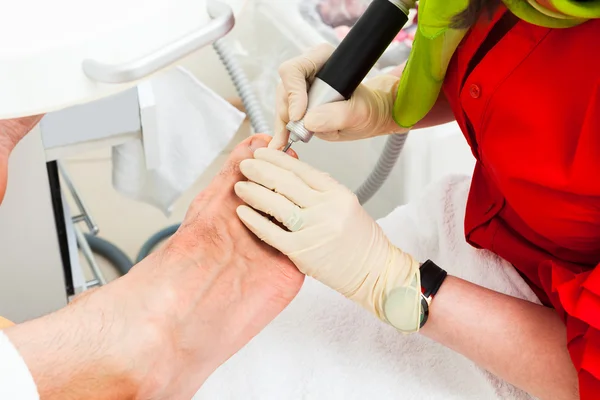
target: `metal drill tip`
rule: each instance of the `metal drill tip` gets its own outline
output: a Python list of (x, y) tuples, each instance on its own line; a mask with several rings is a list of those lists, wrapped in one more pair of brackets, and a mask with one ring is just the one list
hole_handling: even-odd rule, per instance
[(284, 153), (288, 151), (291, 147), (294, 142), (291, 139), (283, 149), (282, 151), (284, 152)]

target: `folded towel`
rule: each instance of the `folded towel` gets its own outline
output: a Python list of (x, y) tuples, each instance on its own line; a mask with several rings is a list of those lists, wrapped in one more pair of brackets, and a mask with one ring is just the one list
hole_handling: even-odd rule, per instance
[(240, 127), (245, 115), (199, 81), (190, 73), (181, 66), (163, 72), (147, 82), (142, 82), (138, 88), (139, 99), (142, 109), (143, 139), (130, 141), (113, 148), (113, 185), (117, 191), (133, 199), (148, 203), (158, 208), (166, 214), (170, 214), (172, 206), (182, 193), (189, 188), (224, 149)]
[[(308, 278), (301, 291), (288, 308), (244, 348), (214, 373), (193, 399), (287, 399), (373, 399), (458, 400), (527, 399), (531, 397), (480, 368), (462, 356), (421, 335), (404, 336), (345, 298), (314, 280)], [(392, 242), (412, 254), (421, 261), (430, 258), (453, 274), (483, 286), (517, 297), (539, 303), (535, 295), (511, 265), (489, 252), (472, 248), (465, 242), (463, 224), (466, 201), (470, 183), (469, 177), (452, 176), (431, 186), (418, 201), (398, 208), (379, 222)]]

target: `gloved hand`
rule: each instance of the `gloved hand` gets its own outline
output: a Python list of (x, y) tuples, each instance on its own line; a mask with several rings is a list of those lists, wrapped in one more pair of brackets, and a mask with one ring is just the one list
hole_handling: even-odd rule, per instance
[(281, 149), (287, 142), (290, 135), (285, 126), (290, 121), (297, 121), (304, 118), (304, 126), (319, 138), (330, 141), (345, 141), (361, 139), (386, 134), (407, 132), (408, 130), (397, 125), (392, 117), (395, 94), (399, 78), (391, 75), (382, 75), (371, 79), (357, 88), (350, 100), (326, 104), (313, 108), (307, 112), (308, 90), (317, 73), (329, 58), (335, 48), (329, 45), (320, 45), (301, 56), (287, 61), (280, 66), (279, 73), (282, 81), (277, 89), (277, 117), (274, 138), (269, 144), (269, 148)]
[[(237, 214), (244, 224), (262, 240), (288, 256), (301, 272), (316, 279), (361, 305), (384, 321), (389, 322), (404, 333), (418, 331), (420, 312), (420, 278), (418, 272), (419, 264), (409, 255), (391, 244), (381, 229), (360, 205), (354, 194), (329, 176), (282, 152), (272, 149), (257, 149), (253, 158), (240, 162), (240, 170), (249, 181), (235, 184), (235, 193), (251, 207), (243, 205), (238, 207)], [(254, 210), (268, 214), (285, 226), (287, 231)], [(385, 301), (390, 295), (395, 301)]]

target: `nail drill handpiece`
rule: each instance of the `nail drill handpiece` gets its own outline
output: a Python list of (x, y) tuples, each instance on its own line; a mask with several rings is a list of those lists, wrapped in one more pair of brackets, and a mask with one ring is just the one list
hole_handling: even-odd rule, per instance
[[(408, 21), (409, 9), (415, 6), (416, 0), (374, 0), (344, 38), (323, 67), (318, 73), (308, 92), (308, 109), (322, 104), (349, 99), (354, 91), (364, 79), (396, 36)], [(308, 143), (314, 134), (304, 127), (303, 120), (289, 122), (286, 127), (290, 133), (289, 141), (282, 151), (287, 151), (295, 142), (300, 141)]]

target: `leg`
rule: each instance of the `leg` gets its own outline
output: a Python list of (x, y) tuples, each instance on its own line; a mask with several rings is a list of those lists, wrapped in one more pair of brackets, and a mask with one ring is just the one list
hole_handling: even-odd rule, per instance
[(267, 146), (269, 136), (259, 135), (246, 140), (236, 147), (222, 171), (192, 203), (179, 231), (159, 250), (134, 267), (127, 275), (93, 291), (86, 292), (67, 307), (45, 317), (9, 328), (5, 331), (25, 361), (37, 385), (41, 397), (46, 399), (83, 398), (94, 392), (95, 399), (126, 398), (149, 398), (158, 399), (191, 398), (210, 374), (258, 333), (290, 303), (301, 287), (304, 277), (287, 258), (254, 237), (240, 222), (234, 209), (241, 203), (233, 192), (234, 184), (242, 178), (237, 166), (241, 160), (252, 157), (253, 149)]

